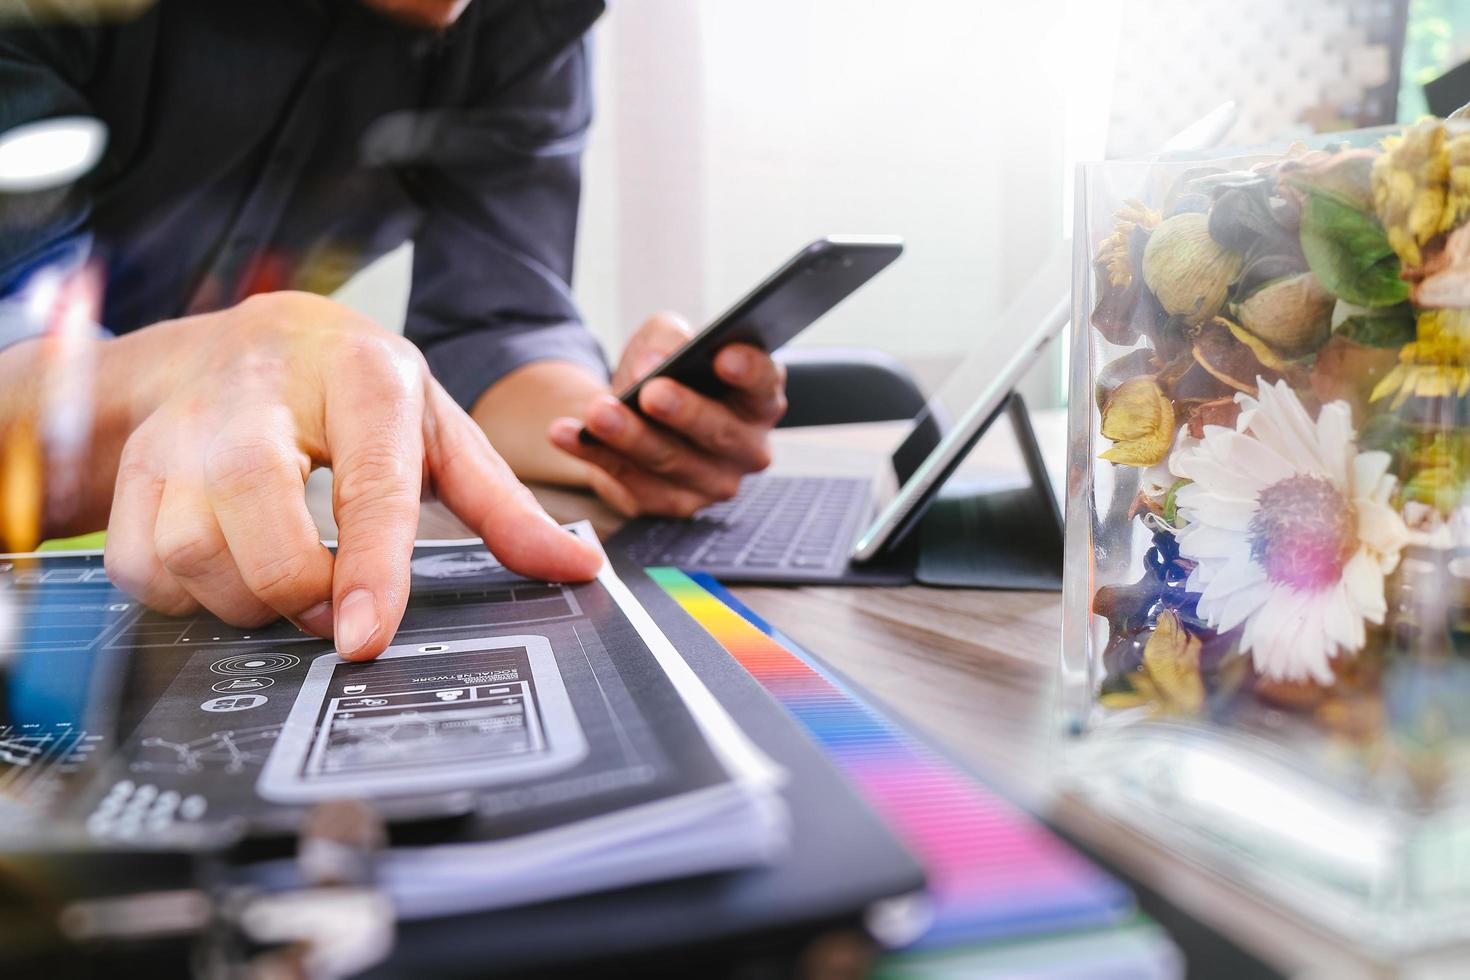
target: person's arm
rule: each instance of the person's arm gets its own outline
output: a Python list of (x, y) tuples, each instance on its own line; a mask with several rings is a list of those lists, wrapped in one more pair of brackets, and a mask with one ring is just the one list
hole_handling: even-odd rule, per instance
[(475, 403), (471, 413), (521, 479), (571, 486), (589, 486), (589, 465), (555, 447), (547, 437), (547, 428), (555, 418), (579, 414), (591, 400), (609, 391), (607, 381), (578, 365), (549, 359), (537, 361), (515, 369), (490, 387)]
[[(424, 210), (414, 237), (414, 267), (404, 335), (420, 347), (434, 375), (466, 410), (473, 410), (489, 390), (524, 370), (551, 383), (528, 394), (537, 403), (572, 410), (587, 392), (605, 389), (609, 374), (601, 348), (583, 325), (570, 288), (580, 192), (580, 160), (591, 116), (588, 55), (581, 33), (595, 17), (598, 5), (587, 5), (581, 22), (559, 23), (554, 35), (535, 4), (482, 8), (472, 4), (452, 36), (436, 72), (461, 105), (426, 110), (426, 121), (399, 172), (406, 188)], [(524, 428), (477, 409), (474, 413), (517, 472), (574, 479), (578, 469), (545, 442), (543, 422), (535, 439), (526, 439)]]

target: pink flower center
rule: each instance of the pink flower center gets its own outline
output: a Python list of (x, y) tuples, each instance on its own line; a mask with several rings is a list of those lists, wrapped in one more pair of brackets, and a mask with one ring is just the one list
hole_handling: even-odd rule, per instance
[(1249, 526), (1252, 559), (1262, 565), (1271, 581), (1299, 590), (1318, 590), (1339, 581), (1345, 565), (1356, 549), (1355, 512), (1339, 490), (1325, 478), (1309, 475), (1297, 475), (1268, 486), (1259, 494), (1257, 511)]

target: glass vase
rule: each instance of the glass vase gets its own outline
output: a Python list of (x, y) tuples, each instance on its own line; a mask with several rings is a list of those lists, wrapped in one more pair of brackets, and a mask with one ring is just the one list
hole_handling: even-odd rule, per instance
[(1213, 868), (1367, 947), (1398, 952), (1470, 937), (1470, 304), (1470, 125), (1429, 119), (1410, 128), (1339, 134), (1320, 144), (1084, 165), (1078, 172), (1063, 661), (1066, 784), (1085, 800), (1167, 847)]

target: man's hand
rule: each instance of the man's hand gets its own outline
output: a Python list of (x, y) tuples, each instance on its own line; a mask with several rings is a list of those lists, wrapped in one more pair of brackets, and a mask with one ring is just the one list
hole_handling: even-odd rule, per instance
[[(716, 501), (728, 499), (738, 491), (741, 477), (769, 466), (768, 433), (786, 410), (784, 368), (759, 348), (734, 343), (720, 351), (714, 362), (716, 374), (732, 388), (722, 399), (709, 398), (666, 378), (655, 379), (641, 389), (639, 403), (648, 420), (629, 410), (610, 394), (598, 394), (585, 409), (586, 426), (603, 445), (587, 445), (577, 437), (583, 423), (571, 417), (553, 421), (549, 437), (557, 447), (592, 464), (588, 482), (602, 498), (626, 515), (656, 514), (686, 517)], [(678, 317), (665, 313), (650, 318), (630, 341), (612, 378), (613, 392), (625, 390), (691, 337), (690, 328)]]
[[(493, 449), (482, 431), (433, 380), (416, 347), (329, 300), (305, 294), (279, 293), (259, 296), (225, 311), (161, 325), (125, 339), (176, 338), (178, 348), (154, 353), (172, 362), (151, 381), (160, 391), (121, 451), (104, 561), (112, 581), (154, 609), (179, 616), (202, 606), (233, 625), (261, 625), (283, 615), (312, 633), (333, 638), (342, 657), (373, 658), (386, 647), (402, 619), (410, 585), (409, 565), (422, 494), (434, 492), (479, 535), (508, 568), (529, 576), (567, 582), (593, 577), (600, 560), (595, 550), (556, 527)], [(322, 545), (304, 499), (305, 477), (315, 465), (331, 465), (339, 543), (336, 557)]]

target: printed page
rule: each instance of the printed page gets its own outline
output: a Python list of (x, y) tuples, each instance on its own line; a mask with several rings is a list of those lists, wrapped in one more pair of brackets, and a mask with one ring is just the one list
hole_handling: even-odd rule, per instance
[[(576, 824), (733, 786), (770, 787), (778, 772), (733, 724), (606, 563), (597, 581), (572, 585), (528, 581), (503, 569), (480, 542), (424, 543), (414, 551), (409, 609), (389, 651), (368, 664), (344, 663), (322, 642), (283, 622), (256, 630), (231, 628), (205, 614), (175, 620), (143, 609), (108, 583), (96, 553), (0, 558), (0, 597), (12, 628), (0, 640), (0, 798), (6, 836), (79, 825), (95, 841), (185, 840), (190, 829), (202, 840), (243, 829), (254, 834), (289, 832), (312, 803), (338, 797), (366, 798), (404, 825), (413, 843), (504, 840)], [(585, 524), (569, 530), (595, 541)]]

